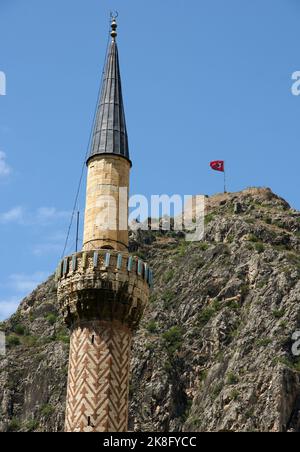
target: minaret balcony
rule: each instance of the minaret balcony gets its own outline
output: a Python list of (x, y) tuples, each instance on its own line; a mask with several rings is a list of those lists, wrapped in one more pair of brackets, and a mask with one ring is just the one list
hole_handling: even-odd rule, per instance
[(71, 327), (86, 321), (118, 321), (132, 329), (136, 329), (146, 306), (149, 296), (149, 292), (153, 282), (153, 273), (147, 264), (137, 257), (131, 256), (127, 253), (122, 253), (112, 250), (99, 250), (76, 253), (63, 259), (58, 266), (56, 273), (56, 280), (58, 284), (58, 299), (66, 324)]

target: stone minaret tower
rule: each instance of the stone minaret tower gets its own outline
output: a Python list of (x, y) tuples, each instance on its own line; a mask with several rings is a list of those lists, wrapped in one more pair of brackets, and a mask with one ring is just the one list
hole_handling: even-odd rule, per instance
[(107, 59), (100, 102), (98, 108), (91, 151), (87, 164), (88, 170), (83, 250), (64, 259), (57, 269), (58, 297), (64, 319), (71, 331), (65, 430), (69, 432), (125, 432), (128, 427), (128, 398), (130, 355), (132, 334), (138, 325), (148, 300), (150, 286), (152, 279), (152, 272), (144, 262), (128, 254), (128, 199), (129, 177), (131, 165), (122, 94), (117, 45), (117, 24), (113, 18), (111, 34), (112, 38)]

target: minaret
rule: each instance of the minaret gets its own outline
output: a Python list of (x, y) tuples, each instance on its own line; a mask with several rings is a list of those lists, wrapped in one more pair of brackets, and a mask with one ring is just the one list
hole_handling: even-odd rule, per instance
[(88, 170), (83, 250), (64, 259), (59, 265), (56, 276), (58, 283), (58, 298), (62, 314), (71, 332), (66, 411), (65, 432), (125, 432), (128, 427), (128, 398), (130, 355), (132, 334), (138, 325), (149, 297), (149, 287), (152, 281), (152, 272), (144, 262), (128, 254), (128, 194), (131, 163), (129, 156), (128, 140), (122, 94), (117, 43), (117, 23), (113, 18), (111, 28), (111, 41), (107, 58), (101, 96), (96, 119), (90, 156), (87, 161)]
[(110, 248), (125, 252), (128, 248), (128, 201), (129, 175), (131, 164), (129, 157), (128, 139), (123, 102), (117, 45), (116, 41), (117, 33), (117, 26), (115, 18), (112, 22), (111, 40), (104, 76), (100, 103), (97, 114), (91, 152), (88, 163), (87, 191), (83, 250), (91, 250), (99, 248)]

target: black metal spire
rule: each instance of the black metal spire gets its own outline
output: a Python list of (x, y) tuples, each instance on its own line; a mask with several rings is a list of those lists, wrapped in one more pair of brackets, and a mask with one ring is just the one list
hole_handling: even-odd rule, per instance
[(100, 101), (98, 107), (94, 130), (91, 150), (89, 159), (95, 155), (102, 154), (112, 154), (122, 156), (130, 161), (129, 152), (128, 139), (123, 101), (118, 53), (118, 49), (116, 41), (117, 33), (117, 27), (116, 18), (112, 16), (111, 31), (112, 40), (109, 48), (104, 75), (103, 79), (103, 83)]

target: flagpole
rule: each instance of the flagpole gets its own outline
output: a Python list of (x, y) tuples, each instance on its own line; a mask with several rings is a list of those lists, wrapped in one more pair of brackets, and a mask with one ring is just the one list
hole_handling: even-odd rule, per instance
[(228, 193), (227, 192), (226, 187), (226, 174), (225, 165), (225, 161), (224, 163), (224, 194)]

